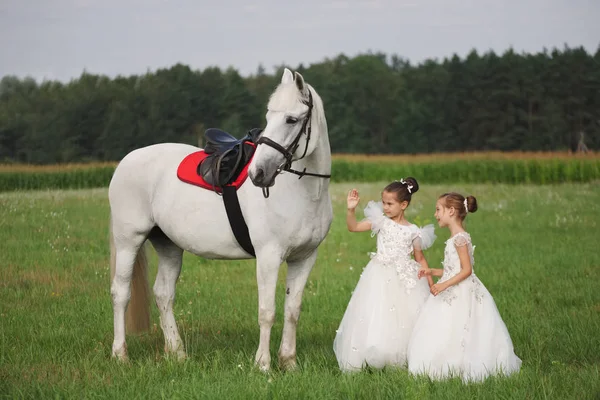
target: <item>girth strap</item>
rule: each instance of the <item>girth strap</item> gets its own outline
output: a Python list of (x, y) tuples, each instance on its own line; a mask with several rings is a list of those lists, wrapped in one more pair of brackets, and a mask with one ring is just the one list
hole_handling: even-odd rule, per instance
[(227, 185), (222, 188), (223, 199), (228, 219), (233, 232), (236, 239), (242, 248), (248, 253), (254, 257), (256, 257), (254, 248), (251, 241), (248, 228), (242, 213), (237, 194), (236, 187)]

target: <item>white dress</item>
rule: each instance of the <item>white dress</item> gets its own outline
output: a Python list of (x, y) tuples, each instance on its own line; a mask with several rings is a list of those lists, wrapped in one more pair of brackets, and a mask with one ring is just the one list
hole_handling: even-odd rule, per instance
[(421, 229), (414, 225), (400, 225), (383, 215), (382, 204), (370, 201), (364, 211), (365, 215), (372, 225), (372, 235), (377, 234), (377, 253), (371, 253), (371, 259), (365, 268), (352, 295), (334, 340), (334, 350), (340, 369), (344, 371), (359, 370), (367, 365), (376, 368), (387, 366), (405, 366), (408, 341), (419, 312), (430, 292), (426, 279), (417, 280), (417, 273), (421, 265), (410, 257), (414, 249), (424, 249), (430, 246), (435, 239), (433, 224)]
[[(425, 304), (414, 328), (408, 350), (409, 371), (414, 374), (425, 374), (434, 379), (442, 379), (454, 376), (461, 377), (463, 381), (480, 381), (491, 375), (501, 373), (507, 375), (520, 369), (521, 361), (515, 354), (510, 336), (491, 295), (472, 270), (472, 274), (461, 282), (446, 289), (436, 296), (430, 295)], [(467, 246), (472, 265), (474, 265), (472, 242), (469, 233), (461, 232), (446, 241), (445, 255), (443, 263), (443, 275), (439, 282), (447, 281), (461, 271), (460, 262), (456, 246)]]

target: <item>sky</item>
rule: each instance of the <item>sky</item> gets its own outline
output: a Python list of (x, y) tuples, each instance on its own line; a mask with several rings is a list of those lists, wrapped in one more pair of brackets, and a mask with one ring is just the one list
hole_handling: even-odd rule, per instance
[(416, 63), (429, 59), (442, 59), (456, 54), (463, 57), (474, 48), (481, 53), (492, 50), (499, 54), (512, 47), (516, 52), (537, 53), (547, 49), (582, 46), (590, 53), (595, 53), (600, 43), (600, 0), (304, 0), (300, 1), (278, 0), (0, 0), (0, 75), (30, 76), (38, 80), (69, 80), (79, 77), (83, 71), (110, 76), (140, 74), (181, 63), (199, 71), (211, 66), (236, 68), (243, 76), (255, 73), (261, 63), (270, 74), (276, 66), (285, 65), (294, 68), (301, 63), (307, 66), (341, 54), (351, 57), (371, 51), (397, 55)]

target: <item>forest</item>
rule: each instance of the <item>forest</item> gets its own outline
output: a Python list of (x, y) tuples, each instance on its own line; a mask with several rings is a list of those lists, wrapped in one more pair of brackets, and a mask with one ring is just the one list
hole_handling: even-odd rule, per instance
[[(372, 52), (349, 57), (342, 54), (311, 65), (288, 66), (303, 75), (323, 98), (333, 153), (382, 154), (411, 154), (486, 151), (577, 151), (582, 144), (593, 151), (600, 146), (600, 46), (594, 55), (581, 48), (567, 48), (522, 55), (511, 50), (500, 54), (472, 52), (463, 58), (456, 56), (413, 64), (400, 56)], [(0, 82), (0, 163), (50, 164), (99, 161), (117, 161), (133, 149), (160, 142), (177, 142), (198, 145), (206, 128), (219, 127), (240, 138), (251, 128), (264, 126), (267, 101), (280, 79), (284, 66), (275, 67), (270, 75), (262, 65), (251, 76), (243, 77), (233, 68), (209, 67), (199, 71), (182, 64), (140, 75), (109, 77), (85, 72), (69, 82), (49, 81), (38, 82), (28, 77), (4, 76)]]

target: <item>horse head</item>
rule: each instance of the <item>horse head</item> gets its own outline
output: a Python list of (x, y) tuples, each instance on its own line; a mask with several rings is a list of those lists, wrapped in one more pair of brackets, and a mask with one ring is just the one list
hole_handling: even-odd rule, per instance
[(304, 82), (302, 75), (297, 72), (292, 73), (287, 67), (284, 72), (280, 83), (269, 99), (266, 116), (267, 124), (258, 141), (258, 146), (248, 171), (250, 178), (255, 186), (266, 188), (273, 186), (276, 176), (283, 171), (295, 172), (291, 169), (292, 162), (310, 156), (315, 149), (318, 138), (318, 123), (314, 125), (313, 121), (318, 120), (318, 112), (323, 113), (321, 101), (312, 87)]

